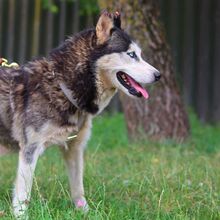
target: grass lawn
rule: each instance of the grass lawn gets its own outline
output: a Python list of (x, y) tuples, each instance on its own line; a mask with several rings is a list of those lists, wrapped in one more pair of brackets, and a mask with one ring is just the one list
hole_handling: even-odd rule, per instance
[[(71, 203), (67, 178), (64, 165), (59, 152), (56, 148), (50, 148), (40, 159), (37, 168), (29, 212), (30, 220), (54, 219), (58, 220), (75, 219), (87, 219), (102, 220), (112, 219), (116, 220), (175, 219), (202, 219), (206, 220), (213, 219), (220, 219), (220, 127), (203, 126), (196, 120), (195, 115), (191, 115), (192, 137), (186, 144), (176, 144), (170, 140), (159, 143), (144, 141), (134, 144), (129, 144), (126, 135), (126, 131), (122, 115), (110, 116), (99, 117), (94, 121), (93, 135), (86, 151), (85, 178), (85, 192), (91, 209), (87, 216), (75, 211)], [(13, 219), (10, 206), (11, 202), (12, 185), (15, 177), (17, 155), (11, 155), (0, 159), (0, 219)]]

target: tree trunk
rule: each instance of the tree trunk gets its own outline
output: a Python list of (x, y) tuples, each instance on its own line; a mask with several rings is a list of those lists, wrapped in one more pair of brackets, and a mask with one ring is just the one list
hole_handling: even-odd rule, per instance
[(122, 12), (122, 25), (127, 32), (131, 34), (141, 47), (145, 55), (145, 59), (162, 72), (162, 78), (160, 82), (148, 88), (150, 91), (150, 97), (149, 101), (144, 101), (141, 99), (135, 100), (130, 98), (123, 94), (120, 94), (128, 129), (129, 135), (132, 139), (136, 139), (144, 134), (153, 139), (171, 138), (182, 141), (184, 139), (189, 135), (189, 124), (187, 116), (175, 79), (175, 74), (172, 61), (170, 49), (167, 43), (162, 25), (159, 21), (160, 13), (158, 0), (117, 0), (103, 1), (99, 0), (100, 7), (109, 9), (110, 10), (118, 10)]

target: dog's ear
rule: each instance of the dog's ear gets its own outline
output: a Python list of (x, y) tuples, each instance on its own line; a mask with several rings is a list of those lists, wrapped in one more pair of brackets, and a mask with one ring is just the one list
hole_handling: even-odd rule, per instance
[(111, 30), (114, 26), (114, 19), (115, 21), (114, 15), (109, 13), (106, 10), (102, 12), (96, 26), (96, 33), (98, 42), (96, 43), (101, 44), (102, 44), (106, 42), (110, 37), (111, 33)]
[(114, 14), (114, 26), (120, 29), (121, 29), (121, 19), (120, 14), (117, 10)]

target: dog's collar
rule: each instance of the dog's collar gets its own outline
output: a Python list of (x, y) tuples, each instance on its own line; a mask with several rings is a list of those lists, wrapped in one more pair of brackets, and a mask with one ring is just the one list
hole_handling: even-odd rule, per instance
[(72, 91), (69, 89), (67, 87), (65, 84), (66, 83), (60, 82), (59, 85), (64, 94), (69, 101), (77, 108), (79, 108), (77, 103), (76, 98), (75, 100), (72, 96)]
[[(66, 84), (63, 82), (59, 82), (59, 85), (62, 91), (66, 97), (75, 107), (79, 109), (76, 99), (75, 100), (72, 96), (72, 92), (71, 90), (67, 88)], [(52, 71), (53, 78), (54, 77), (56, 77), (55, 71)]]

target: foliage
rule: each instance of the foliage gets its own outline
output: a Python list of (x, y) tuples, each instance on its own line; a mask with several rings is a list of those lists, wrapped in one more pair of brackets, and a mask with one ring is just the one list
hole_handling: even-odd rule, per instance
[[(92, 211), (84, 218), (82, 213), (74, 210), (70, 201), (68, 182), (64, 165), (57, 150), (53, 148), (49, 149), (39, 161), (30, 209), (30, 219), (50, 219), (57, 220), (63, 219), (67, 220), (74, 219), (104, 220), (135, 219), (141, 220), (152, 219), (164, 220), (169, 219), (183, 220), (196, 219), (220, 219), (220, 198), (219, 194), (220, 188), (220, 127), (203, 126), (191, 112), (192, 137), (186, 144), (178, 144), (167, 140), (159, 143), (144, 141), (130, 145), (125, 134), (126, 130), (122, 115), (98, 117), (94, 122), (93, 136), (86, 151), (85, 180), (85, 191)], [(12, 219), (10, 208), (11, 187), (14, 180), (17, 160), (15, 155), (5, 157), (0, 160), (0, 198), (0, 212), (5, 220)]]
[(59, 10), (57, 5), (56, 5), (54, 0), (42, 0), (43, 6), (43, 8), (48, 10), (53, 13), (58, 13)]
[(98, 5), (97, 0), (80, 0), (80, 13), (83, 15), (88, 15), (97, 14), (99, 12), (99, 8)]
[[(97, 14), (99, 12), (99, 8), (98, 5), (97, 0), (78, 0), (79, 1), (80, 9), (80, 14), (83, 15), (88, 15)], [(52, 12), (53, 13), (58, 13), (59, 11), (59, 6), (55, 0), (42, 0), (43, 6), (43, 8), (48, 10)], [(61, 0), (64, 1), (74, 3), (75, 0)]]

